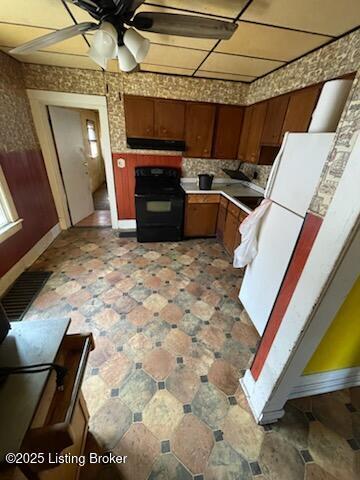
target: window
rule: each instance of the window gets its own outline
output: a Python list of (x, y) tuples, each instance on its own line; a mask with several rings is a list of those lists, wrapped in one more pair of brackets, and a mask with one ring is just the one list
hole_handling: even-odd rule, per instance
[(4, 175), (0, 165), (0, 243), (8, 238), (21, 229), (21, 225), (22, 221), (18, 216), (13, 200)]
[(89, 147), (90, 151), (90, 155), (93, 159), (97, 157), (99, 152), (98, 149), (98, 144), (95, 121), (91, 120), (86, 120), (87, 133), (88, 137)]

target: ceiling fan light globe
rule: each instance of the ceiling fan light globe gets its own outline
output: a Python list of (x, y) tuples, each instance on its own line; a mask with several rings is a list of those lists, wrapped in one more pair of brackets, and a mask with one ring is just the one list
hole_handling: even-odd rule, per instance
[(145, 59), (149, 51), (150, 45), (150, 41), (142, 36), (137, 31), (130, 27), (124, 34), (124, 44), (130, 51), (137, 62), (140, 63)]
[(136, 68), (137, 66), (137, 62), (132, 54), (128, 48), (124, 45), (119, 47), (118, 48), (118, 61), (120, 70), (124, 72), (130, 72)]
[(118, 46), (117, 45), (118, 34), (114, 26), (108, 22), (103, 22), (100, 27), (98, 31), (94, 34), (89, 52), (89, 57), (103, 68), (106, 69), (108, 59), (116, 58)]
[(92, 46), (88, 52), (88, 56), (97, 64), (104, 69), (108, 68), (107, 67), (108, 57), (106, 57), (99, 52), (98, 49), (97, 49)]

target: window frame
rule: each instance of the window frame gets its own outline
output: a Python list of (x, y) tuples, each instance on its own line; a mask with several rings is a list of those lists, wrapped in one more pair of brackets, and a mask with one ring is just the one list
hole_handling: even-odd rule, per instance
[[(86, 118), (86, 127), (87, 139), (89, 147), (89, 156), (92, 158), (98, 158), (99, 156), (99, 141), (97, 132), (96, 123), (93, 119), (90, 119)], [(95, 139), (90, 139), (89, 132), (89, 125), (91, 125), (95, 136)], [(93, 155), (92, 152), (92, 144), (95, 144), (96, 146), (97, 155)]]
[(4, 226), (0, 226), (0, 244), (6, 240), (16, 233), (22, 228), (22, 224), (23, 220), (19, 218), (13, 199), (4, 174), (0, 164), (0, 209), (4, 212), (5, 216), (8, 221)]

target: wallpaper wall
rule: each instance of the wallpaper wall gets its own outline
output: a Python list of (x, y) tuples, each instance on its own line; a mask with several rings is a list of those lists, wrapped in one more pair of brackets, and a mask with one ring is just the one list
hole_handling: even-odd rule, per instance
[(360, 84), (359, 80), (360, 56), (360, 28), (354, 32), (342, 38), (263, 78), (258, 80), (250, 85), (246, 100), (250, 104), (315, 83), (353, 72), (358, 72), (337, 130), (334, 147), (330, 154), (322, 173), (319, 186), (311, 204), (310, 210), (321, 216), (325, 215), (347, 162), (351, 150), (354, 134), (360, 130)]
[(246, 98), (246, 103), (250, 104), (278, 95), (313, 84), (340, 76), (358, 70), (360, 61), (360, 29), (288, 65), (256, 81), (250, 85)]
[(324, 216), (329, 206), (341, 177), (344, 171), (357, 134), (360, 134), (360, 70), (358, 70), (354, 83), (336, 133), (334, 148), (331, 152), (324, 167), (319, 185), (311, 204), (310, 210), (319, 215)]
[(29, 104), (22, 75), (21, 66), (17, 61), (13, 60), (8, 56), (0, 53), (0, 103), (1, 107), (0, 112), (0, 153), (24, 150), (35, 149), (39, 147), (35, 133)]
[(0, 52), (0, 163), (6, 179), (19, 216), (23, 220), (21, 230), (0, 244), (0, 276), (4, 275), (13, 266), (57, 223), (57, 216), (49, 184), (43, 159), (34, 129), (30, 108), (22, 76), (21, 64)]
[[(360, 59), (360, 29), (249, 85), (225, 81), (175, 77), (148, 73), (124, 74), (26, 64), (22, 65), (26, 87), (28, 88), (103, 95), (107, 95), (112, 150), (114, 153), (127, 152), (125, 135), (123, 97), (124, 93), (190, 100), (207, 101), (234, 104), (249, 104), (321, 81), (358, 70)], [(338, 143), (328, 161), (323, 175), (320, 189), (312, 205), (313, 212), (324, 215), (346, 161), (346, 156), (341, 146), (350, 131), (356, 128), (356, 95), (354, 98), (354, 87), (351, 94), (354, 102), (343, 116), (342, 133), (337, 136)], [(225, 163), (213, 160), (185, 159), (183, 163), (184, 175), (192, 178), (205, 171), (212, 171), (218, 176), (225, 176), (221, 170)], [(246, 163), (242, 168), (247, 174), (251, 174), (255, 168), (259, 178), (254, 181), (263, 187), (266, 183), (270, 167), (255, 166)], [(237, 168), (238, 161), (225, 162), (228, 168)]]

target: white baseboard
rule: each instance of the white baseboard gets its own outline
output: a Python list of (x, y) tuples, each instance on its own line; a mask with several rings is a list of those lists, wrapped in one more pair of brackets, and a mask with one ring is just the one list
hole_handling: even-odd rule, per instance
[(118, 228), (122, 230), (136, 230), (136, 220), (134, 219), (130, 219), (126, 220), (119, 220), (118, 223)]
[(354, 368), (349, 368), (306, 375), (302, 375), (300, 378), (297, 386), (293, 388), (289, 398), (296, 398), (319, 394), (326, 393), (350, 387), (360, 386), (360, 367), (352, 367)]
[(0, 279), (0, 295), (2, 295), (12, 284), (24, 270), (34, 263), (37, 259), (48, 247), (60, 233), (61, 229), (59, 223), (58, 223), (41, 238), (19, 261)]

